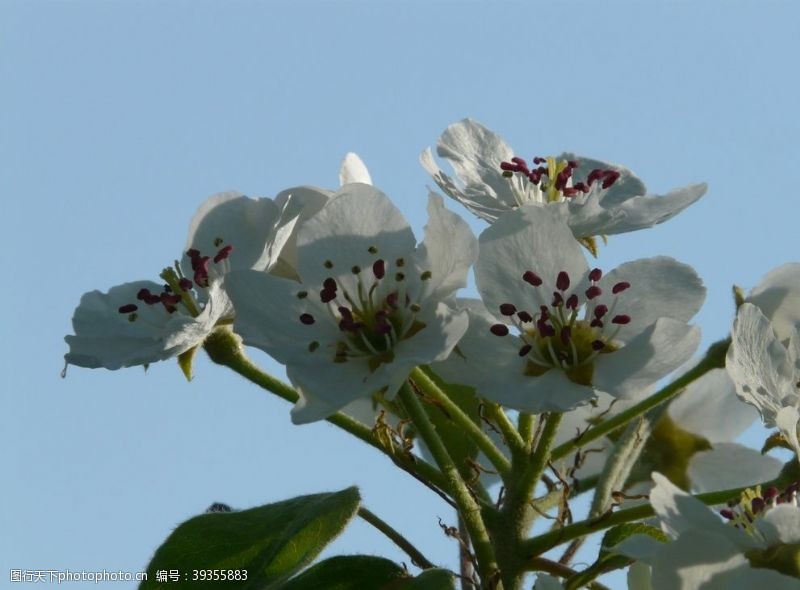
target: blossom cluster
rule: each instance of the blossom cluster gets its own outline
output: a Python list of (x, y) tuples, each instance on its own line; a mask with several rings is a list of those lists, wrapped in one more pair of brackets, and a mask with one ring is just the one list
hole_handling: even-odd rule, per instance
[[(114, 370), (179, 357), (189, 378), (192, 356), (215, 332), (224, 331), (279, 361), (299, 396), (291, 415), (295, 424), (325, 419), (343, 410), (355, 415), (355, 404), (366, 399), (387, 411), (413, 371), (422, 366), (446, 383), (468, 386), (481, 401), (527, 415), (566, 414), (556, 440), (566, 442), (585, 426), (613, 416), (647, 397), (662, 379), (690, 365), (700, 342), (700, 329), (691, 323), (707, 295), (701, 279), (690, 265), (662, 256), (633, 260), (609, 270), (599, 264), (600, 245), (608, 236), (644, 229), (669, 220), (705, 195), (706, 185), (694, 184), (660, 195), (650, 194), (638, 176), (622, 166), (570, 153), (523, 158), (487, 127), (467, 118), (448, 127), (437, 142), (436, 155), (451, 164), (452, 176), (441, 169), (430, 147), (419, 158), (436, 187), (427, 192), (428, 223), (419, 242), (405, 217), (377, 186), (358, 155), (348, 154), (342, 163), (338, 190), (298, 185), (270, 198), (252, 198), (233, 192), (210, 196), (191, 219), (187, 241), (177, 262), (160, 273), (161, 282), (139, 280), (84, 294), (73, 316), (74, 334), (67, 336), (66, 364)], [(772, 272), (739, 304), (725, 370), (712, 371), (688, 387), (656, 425), (651, 439), (675, 452), (650, 455), (646, 476), (628, 481), (650, 494), (651, 503), (673, 542), (664, 544), (647, 537), (628, 539), (619, 550), (639, 563), (636, 576), (656, 588), (792, 587), (786, 572), (753, 555), (800, 543), (800, 520), (794, 488), (782, 502), (752, 498), (741, 514), (727, 508), (729, 524), (679, 488), (701, 492), (751, 484), (777, 477), (782, 464), (733, 442), (759, 413), (765, 426), (778, 429), (779, 443), (800, 455), (800, 264), (790, 264)], [(438, 189), (488, 225), (477, 237), (462, 217), (448, 209)], [(608, 439), (603, 451), (582, 470), (582, 478), (601, 472), (612, 445)], [(472, 269), (478, 297), (460, 296)], [(541, 575), (536, 588), (561, 587), (555, 579)], [(362, 418), (372, 427), (376, 416)]]

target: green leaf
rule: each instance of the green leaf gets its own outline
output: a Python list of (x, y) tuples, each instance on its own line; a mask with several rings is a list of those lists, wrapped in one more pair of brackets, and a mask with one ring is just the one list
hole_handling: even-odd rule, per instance
[[(357, 488), (351, 487), (339, 492), (302, 496), (281, 502), (238, 512), (204, 514), (191, 519), (180, 525), (156, 552), (147, 569), (148, 579), (140, 585), (140, 590), (214, 589), (258, 590), (277, 589), (284, 582), (312, 561), (328, 543), (336, 537), (356, 513), (360, 500)], [(215, 579), (195, 580), (195, 570), (246, 570), (246, 580), (226, 581)], [(157, 581), (157, 571), (179, 571), (179, 581)]]
[(386, 590), (401, 588), (397, 585), (410, 577), (402, 567), (391, 561), (383, 558), (359, 555), (352, 556), (339, 556), (328, 559), (316, 564), (281, 586), (281, 590), (361, 590), (365, 589)]
[(613, 548), (621, 542), (631, 536), (640, 534), (649, 536), (661, 542), (669, 542), (666, 534), (658, 528), (641, 522), (633, 522), (619, 525), (607, 530), (602, 540), (598, 558), (590, 567), (565, 581), (565, 590), (573, 590), (583, 587), (602, 574), (626, 567), (633, 561), (629, 557), (613, 553)]
[(423, 572), (415, 578), (408, 581), (405, 585), (401, 586), (401, 590), (455, 590), (455, 577), (451, 571), (443, 569), (430, 569)]

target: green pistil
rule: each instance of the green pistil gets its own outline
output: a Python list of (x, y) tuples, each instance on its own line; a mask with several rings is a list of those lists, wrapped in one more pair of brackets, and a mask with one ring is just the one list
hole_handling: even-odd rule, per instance
[(178, 294), (187, 310), (193, 317), (199, 316), (200, 311), (196, 303), (189, 292), (182, 289), (180, 285), (181, 275), (175, 270), (180, 268), (176, 260), (175, 269), (169, 267), (165, 268), (159, 276), (169, 285), (173, 293)]
[[(525, 340), (531, 344), (536, 352), (534, 359), (529, 353), (524, 374), (531, 376), (541, 376), (555, 365), (562, 370), (571, 381), (577, 384), (591, 386), (594, 369), (593, 360), (597, 355), (616, 351), (619, 347), (602, 337), (597, 329), (584, 320), (575, 320), (576, 313), (571, 314), (570, 318), (566, 318), (562, 308), (558, 308), (558, 321), (553, 321), (555, 332), (553, 336), (543, 336), (533, 329), (525, 334)], [(571, 332), (569, 340), (565, 343), (560, 336), (561, 327), (570, 326)], [(604, 348), (598, 351), (593, 349), (592, 343), (598, 340), (604, 341)], [(552, 364), (545, 365), (537, 363), (535, 357)]]

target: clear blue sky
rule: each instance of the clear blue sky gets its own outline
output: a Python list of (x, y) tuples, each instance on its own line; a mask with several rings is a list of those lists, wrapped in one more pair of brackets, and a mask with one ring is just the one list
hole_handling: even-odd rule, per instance
[[(420, 229), (423, 225), (427, 179), (416, 158), (450, 122), (470, 115), (499, 132), (523, 154), (574, 152), (627, 164), (656, 191), (707, 180), (709, 195), (680, 216), (655, 230), (614, 237), (600, 255), (604, 269), (637, 257), (666, 254), (694, 265), (709, 287), (707, 303), (698, 317), (706, 343), (725, 335), (731, 320), (731, 283), (753, 286), (768, 269), (799, 257), (797, 175), (799, 161), (798, 6), (789, 2), (540, 3), (379, 2), (0, 2), (0, 259), (5, 272), (0, 363), (0, 466), (4, 474), (0, 508), (0, 580), (11, 568), (141, 570), (173, 526), (217, 500), (245, 508), (299, 494), (359, 485), (366, 505), (402, 528), (433, 560), (452, 564), (456, 545), (442, 536), (435, 517), (453, 518), (441, 501), (379, 456), (328, 425), (291, 426), (287, 405), (201, 358), (194, 382), (187, 384), (173, 362), (115, 372), (72, 368), (65, 380), (59, 378), (72, 311), (84, 291), (152, 277), (181, 253), (191, 213), (208, 194), (231, 189), (266, 197), (295, 184), (335, 185), (340, 158), (351, 149), (362, 155), (376, 181)], [(372, 552), (400, 560), (405, 556), (359, 522), (333, 546), (336, 553)], [(271, 370), (279, 370), (257, 350), (253, 355)]]

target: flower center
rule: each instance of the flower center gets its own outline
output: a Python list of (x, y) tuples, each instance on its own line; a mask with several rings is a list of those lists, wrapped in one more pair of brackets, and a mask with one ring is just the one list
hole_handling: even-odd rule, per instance
[[(517, 307), (514, 303), (504, 303), (499, 306), (499, 310), (519, 332), (516, 336), (520, 342), (518, 355), (525, 359), (525, 374), (532, 376), (539, 376), (554, 368), (563, 370), (569, 379), (581, 385), (591, 385), (594, 359), (600, 354), (613, 352), (620, 347), (614, 340), (621, 326), (629, 323), (631, 318), (627, 315), (614, 313), (617, 306), (617, 296), (631, 286), (626, 282), (619, 282), (612, 287), (614, 297), (611, 307), (596, 302), (603, 290), (596, 284), (602, 276), (602, 271), (596, 267), (589, 274), (589, 287), (584, 291), (585, 302), (575, 292), (567, 296), (571, 281), (567, 271), (559, 272), (556, 279), (556, 290), (550, 295), (544, 292), (542, 279), (534, 272), (528, 269), (521, 278), (534, 289), (534, 299), (539, 311), (534, 313)], [(510, 336), (508, 324), (499, 323), (491, 326), (490, 331), (498, 337)], [(580, 310), (586, 308), (582, 319), (578, 319)]]
[(233, 251), (233, 245), (224, 245), (222, 238), (216, 238), (214, 244), (220, 248), (214, 256), (205, 256), (196, 249), (190, 249), (186, 253), (190, 260), (192, 279), (187, 278), (179, 262), (175, 260), (174, 267), (166, 267), (159, 275), (165, 282), (160, 293), (153, 293), (147, 288), (140, 289), (136, 297), (140, 303), (130, 303), (120, 306), (117, 312), (127, 315), (130, 322), (140, 320), (138, 312), (140, 304), (149, 306), (160, 305), (167, 313), (172, 314), (179, 310), (195, 318), (201, 313), (203, 307), (198, 300), (197, 295), (200, 291), (209, 289), (211, 276), (220, 276), (230, 269), (228, 259)]
[(760, 485), (743, 491), (739, 502), (733, 501), (728, 503), (728, 507), (720, 510), (720, 514), (733, 526), (763, 541), (761, 534), (753, 524), (762, 517), (772, 508), (779, 505), (787, 504), (798, 508), (797, 494), (800, 489), (800, 482), (794, 482), (782, 491), (772, 485), (762, 492)]
[(503, 161), (500, 166), (504, 176), (510, 180), (514, 195), (518, 207), (530, 202), (539, 203), (559, 202), (580, 194), (585, 194), (597, 189), (608, 190), (618, 179), (621, 173), (612, 169), (594, 169), (588, 175), (586, 181), (572, 184), (573, 173), (579, 166), (579, 162), (572, 160), (558, 160), (554, 157), (536, 157), (532, 159), (533, 169), (529, 167), (525, 160), (519, 157), (513, 157), (510, 162)]
[[(402, 258), (396, 259), (393, 264), (394, 272), (389, 271), (390, 263), (384, 259), (376, 257), (370, 269), (365, 270), (358, 266), (351, 267), (350, 271), (356, 280), (354, 292), (349, 290), (332, 276), (325, 279), (319, 292), (320, 301), (325, 304), (326, 316), (336, 324), (340, 333), (340, 338), (330, 345), (333, 363), (343, 363), (353, 359), (366, 359), (371, 371), (376, 370), (382, 363), (391, 363), (394, 359), (394, 349), (398, 343), (412, 337), (425, 327), (425, 323), (417, 318), (422, 306), (407, 293), (406, 261)], [(307, 312), (299, 316), (300, 323), (309, 326), (315, 325), (318, 318)], [(308, 350), (313, 353), (321, 346), (318, 340), (311, 340)], [(424, 281), (431, 278), (430, 270), (420, 273), (420, 279)], [(296, 296), (301, 299), (308, 297), (308, 291), (299, 291)], [(377, 248), (373, 246), (367, 250), (377, 256)], [(333, 268), (333, 264), (328, 260), (323, 264), (327, 268)]]

